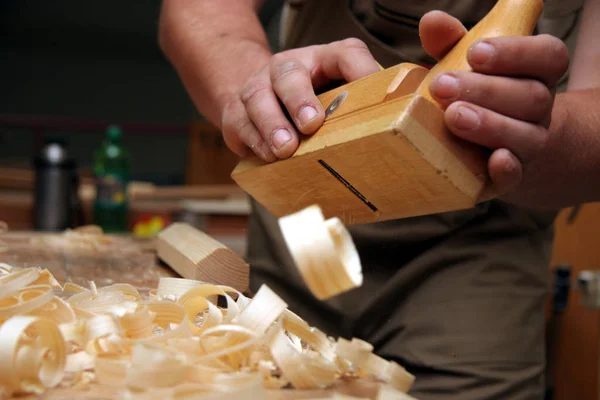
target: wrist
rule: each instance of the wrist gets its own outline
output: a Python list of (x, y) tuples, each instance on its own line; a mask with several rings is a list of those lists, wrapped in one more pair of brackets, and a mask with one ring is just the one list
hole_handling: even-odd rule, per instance
[(556, 152), (554, 161), (562, 166), (563, 174), (563, 193), (558, 196), (569, 198), (568, 205), (589, 202), (600, 201), (600, 186), (593, 184), (600, 175), (600, 162), (597, 156), (600, 152), (600, 119), (597, 111), (600, 106), (600, 89), (587, 89), (562, 93), (556, 96), (550, 132), (551, 137), (555, 138), (553, 147)]
[(221, 117), (226, 106), (233, 101), (239, 101), (239, 92), (249, 79), (263, 69), (268, 63), (272, 55), (270, 49), (263, 44), (249, 39), (237, 39), (232, 43), (223, 43), (222, 48), (232, 55), (227, 60), (228, 65), (223, 67), (222, 72), (224, 73), (219, 80), (215, 82), (214, 88), (215, 92), (214, 96), (218, 111), (217, 116), (218, 121), (214, 122), (220, 129)]
[(191, 99), (200, 113), (214, 124), (220, 127), (220, 116), (230, 96), (241, 88), (244, 82), (264, 65), (271, 56), (266, 35), (255, 12), (251, 7), (240, 5), (233, 7), (239, 0), (208, 0), (200, 2), (192, 0), (164, 1), (159, 26), (159, 44), (165, 55), (176, 70)]

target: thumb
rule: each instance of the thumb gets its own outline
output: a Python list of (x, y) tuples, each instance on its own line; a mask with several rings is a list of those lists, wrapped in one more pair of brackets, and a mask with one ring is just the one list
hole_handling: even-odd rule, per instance
[(427, 13), (421, 18), (419, 26), (419, 33), (422, 45), (426, 52), (431, 56), (439, 60), (464, 36), (467, 30), (459, 20), (442, 11), (432, 11)]
[(492, 185), (486, 187), (478, 200), (480, 202), (491, 200), (497, 197), (505, 197), (510, 194), (513, 190), (521, 184), (523, 177), (523, 166), (517, 157), (510, 150), (501, 148), (494, 151), (491, 155), (488, 161), (488, 170)]

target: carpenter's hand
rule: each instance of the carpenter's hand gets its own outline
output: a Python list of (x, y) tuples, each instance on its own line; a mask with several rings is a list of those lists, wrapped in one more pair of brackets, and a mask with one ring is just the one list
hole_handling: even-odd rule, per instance
[[(568, 50), (562, 41), (549, 35), (522, 37), (501, 37), (481, 40), (471, 47), (467, 58), (474, 72), (451, 72), (440, 75), (431, 82), (430, 91), (436, 99), (447, 106), (445, 117), (447, 125), (455, 135), (493, 150), (488, 163), (489, 174), (494, 185), (489, 195), (496, 194), (516, 203), (527, 203), (535, 186), (547, 185), (548, 177), (541, 177), (539, 170), (546, 163), (553, 163), (554, 145), (548, 130), (554, 101), (554, 93), (557, 82), (564, 74), (569, 64)], [(444, 55), (450, 48), (445, 44), (440, 46), (437, 38), (441, 36), (452, 37), (456, 42), (466, 31), (459, 21), (441, 12), (432, 12), (423, 17), (420, 28), (423, 45), (431, 55), (438, 58)]]
[(314, 89), (337, 80), (353, 81), (378, 71), (379, 67), (364, 43), (356, 39), (347, 39), (342, 41), (292, 50), (274, 55), (266, 66), (257, 74), (249, 79), (239, 92), (229, 100), (222, 114), (222, 129), (225, 141), (230, 149), (242, 157), (249, 148), (264, 160), (270, 162), (291, 156), (298, 146), (298, 134), (312, 134), (321, 126), (325, 118), (323, 108), (317, 98)]

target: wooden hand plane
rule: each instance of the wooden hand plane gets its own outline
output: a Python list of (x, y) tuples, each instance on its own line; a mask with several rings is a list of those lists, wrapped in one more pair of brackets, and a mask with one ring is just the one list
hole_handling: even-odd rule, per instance
[(501, 36), (524, 36), (532, 33), (543, 8), (542, 0), (499, 0), (491, 11), (475, 26), (430, 70), (413, 64), (403, 63), (342, 86), (318, 96), (328, 116), (319, 130), (311, 136), (303, 137), (297, 150), (290, 158), (266, 164), (255, 156), (243, 159), (232, 172), (232, 177), (239, 186), (277, 217), (287, 215), (318, 203), (326, 218), (339, 217), (346, 225), (361, 224), (470, 208), (476, 205), (490, 181), (487, 171), (488, 150), (458, 138), (447, 129), (444, 118), (444, 108), (432, 98), (428, 88), (431, 81), (438, 73), (446, 71), (470, 71), (467, 56), (468, 49), (477, 39)]

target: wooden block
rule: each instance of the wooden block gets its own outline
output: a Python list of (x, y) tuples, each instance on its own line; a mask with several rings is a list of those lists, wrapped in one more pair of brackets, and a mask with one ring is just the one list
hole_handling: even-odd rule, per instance
[(249, 265), (231, 250), (211, 237), (187, 224), (181, 223), (173, 223), (159, 234), (156, 242), (158, 257), (166, 263), (184, 278), (199, 280), (205, 282), (230, 286), (242, 292), (248, 290), (249, 280)]
[(347, 225), (360, 224), (470, 208), (478, 202), (489, 181), (487, 170), (488, 150), (458, 138), (449, 132), (445, 124), (443, 107), (432, 99), (428, 89), (431, 79), (440, 72), (452, 70), (470, 70), (465, 54), (473, 42), (485, 37), (531, 34), (542, 9), (542, 0), (500, 0), (492, 10), (430, 71), (412, 64), (403, 63), (317, 96), (325, 109), (345, 91), (345, 98), (314, 135), (302, 137), (299, 147), (291, 158), (267, 164), (254, 156), (242, 160), (231, 174), (236, 183), (277, 217), (288, 215), (313, 204), (320, 205), (326, 218), (339, 217)]

